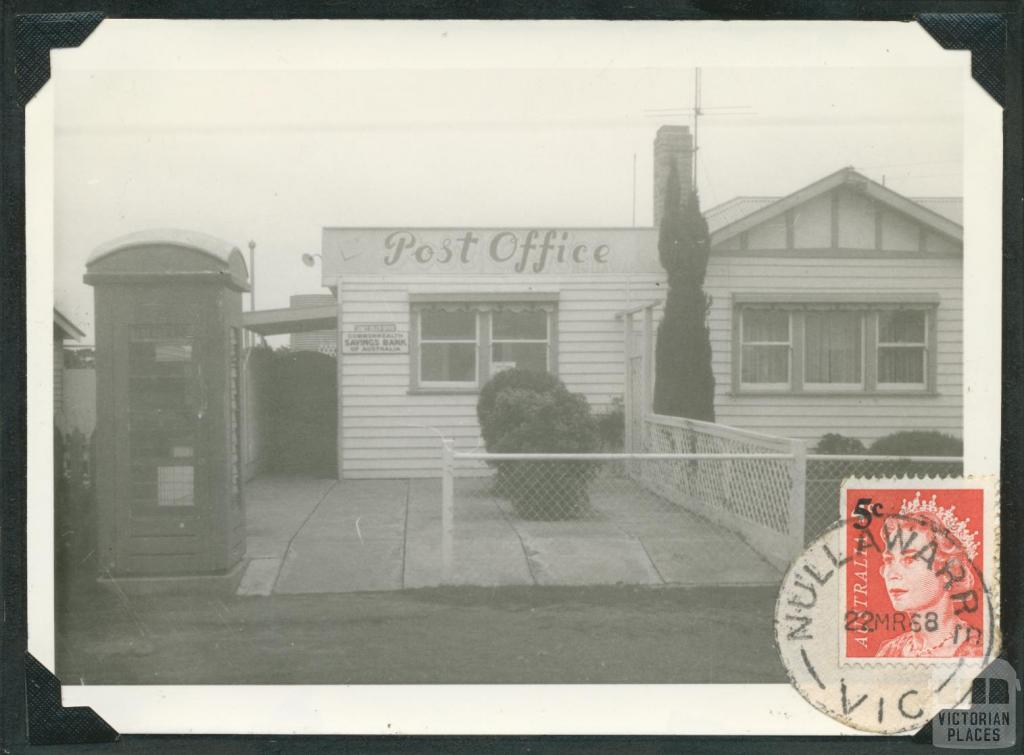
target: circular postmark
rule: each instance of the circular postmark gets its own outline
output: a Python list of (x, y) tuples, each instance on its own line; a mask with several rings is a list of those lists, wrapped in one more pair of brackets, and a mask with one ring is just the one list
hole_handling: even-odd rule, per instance
[(848, 480), (841, 493), (843, 517), (799, 555), (783, 579), (775, 612), (775, 640), (792, 684), (810, 704), (847, 726), (874, 733), (893, 734), (920, 729), (941, 709), (955, 707), (970, 695), (972, 682), (997, 654), (998, 635), (993, 592), (995, 537), (989, 488), (970, 480)]

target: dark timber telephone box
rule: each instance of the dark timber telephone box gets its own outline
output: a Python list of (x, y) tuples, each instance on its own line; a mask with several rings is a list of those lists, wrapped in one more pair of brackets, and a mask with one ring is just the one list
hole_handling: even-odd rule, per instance
[(86, 283), (94, 286), (97, 384), (97, 437), (95, 447), (95, 482), (100, 575), (105, 576), (170, 576), (227, 574), (239, 565), (246, 546), (241, 470), (241, 292), (249, 290), (244, 256), (230, 244), (203, 234), (179, 231), (151, 231), (119, 238), (96, 249), (87, 263)]

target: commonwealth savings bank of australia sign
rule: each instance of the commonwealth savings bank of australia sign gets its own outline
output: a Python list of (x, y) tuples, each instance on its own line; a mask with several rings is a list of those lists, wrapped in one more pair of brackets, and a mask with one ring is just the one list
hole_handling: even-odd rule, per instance
[(325, 278), (355, 274), (499, 274), (529, 276), (550, 274), (661, 273), (657, 250), (657, 231), (649, 228), (599, 229), (523, 228), (325, 228), (323, 232), (323, 272)]

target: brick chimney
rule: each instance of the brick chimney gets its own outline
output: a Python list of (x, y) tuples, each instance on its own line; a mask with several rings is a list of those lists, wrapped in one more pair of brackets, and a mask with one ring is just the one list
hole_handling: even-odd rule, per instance
[(665, 125), (658, 129), (654, 143), (654, 193), (654, 228), (660, 227), (664, 206), (664, 199), (666, 183), (672, 162), (676, 162), (683, 198), (685, 199), (691, 186), (692, 174), (693, 144), (692, 136), (687, 126)]

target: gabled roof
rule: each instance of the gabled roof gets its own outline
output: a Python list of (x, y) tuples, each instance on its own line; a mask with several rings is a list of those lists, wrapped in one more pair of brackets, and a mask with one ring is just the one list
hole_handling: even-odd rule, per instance
[(952, 197), (908, 198), (862, 175), (851, 167), (846, 167), (785, 197), (748, 196), (738, 197), (709, 209), (705, 214), (711, 234), (711, 244), (715, 245), (780, 215), (793, 208), (843, 185), (852, 187), (874, 200), (916, 220), (941, 234), (961, 242), (963, 238), (962, 217), (962, 200)]

